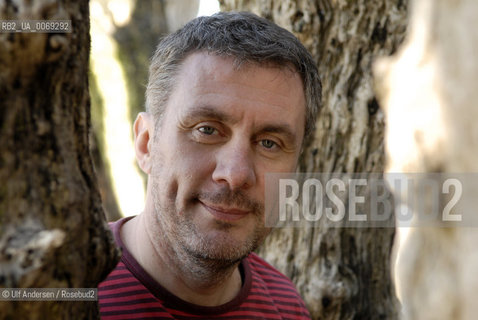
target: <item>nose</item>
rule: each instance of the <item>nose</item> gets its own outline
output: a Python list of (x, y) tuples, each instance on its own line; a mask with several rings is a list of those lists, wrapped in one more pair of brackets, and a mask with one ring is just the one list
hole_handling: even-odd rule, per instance
[(235, 141), (232, 140), (222, 146), (220, 150), (216, 154), (216, 165), (212, 177), (215, 182), (220, 183), (227, 183), (231, 190), (244, 189), (252, 187), (256, 182), (256, 177), (254, 165), (253, 152), (248, 141), (247, 142)]

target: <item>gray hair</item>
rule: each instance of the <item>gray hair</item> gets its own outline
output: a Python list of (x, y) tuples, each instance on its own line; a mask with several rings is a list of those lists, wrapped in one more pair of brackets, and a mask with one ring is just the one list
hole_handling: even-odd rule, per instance
[(159, 44), (151, 61), (149, 72), (149, 80), (146, 92), (146, 110), (153, 115), (153, 119), (159, 119), (173, 89), (181, 64), (190, 53), (203, 51), (222, 56), (234, 57), (235, 66), (239, 67), (244, 62), (266, 63), (282, 68), (292, 65), (303, 81), (306, 104), (306, 112), (305, 137), (313, 132), (317, 115), (321, 105), (321, 84), (316, 65), (312, 57), (296, 37), (288, 31), (265, 19), (248, 12), (220, 12), (211, 16), (199, 17), (191, 21), (177, 31), (164, 38)]

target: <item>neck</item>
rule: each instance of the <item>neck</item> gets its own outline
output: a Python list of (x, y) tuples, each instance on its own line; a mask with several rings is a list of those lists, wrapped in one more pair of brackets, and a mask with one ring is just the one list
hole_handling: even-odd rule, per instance
[(211, 261), (200, 257), (193, 256), (180, 248), (174, 249), (164, 237), (164, 232), (151, 232), (150, 228), (151, 224), (146, 215), (143, 213), (124, 224), (121, 232), (121, 236), (126, 247), (142, 267), (159, 283), (169, 291), (181, 299), (191, 303), (206, 306), (217, 306), (231, 301), (239, 292), (242, 284), (241, 277), (238, 267), (238, 263), (225, 265), (215, 261)]

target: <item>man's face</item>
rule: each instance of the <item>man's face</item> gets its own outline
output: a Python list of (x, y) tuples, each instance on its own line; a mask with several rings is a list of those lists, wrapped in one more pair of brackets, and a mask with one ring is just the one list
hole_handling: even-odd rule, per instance
[(264, 226), (264, 202), (265, 172), (290, 172), (295, 170), (304, 134), (305, 114), (305, 100), (300, 76), (288, 68), (280, 68), (251, 64), (243, 65), (240, 69), (234, 68), (232, 59), (199, 52), (189, 56), (183, 63), (161, 120), (155, 131), (152, 143), (151, 195), (154, 205), (154, 213), (149, 227), (152, 233), (162, 233), (161, 238), (176, 251), (180, 250), (199, 259), (211, 261), (236, 262), (258, 246), (270, 230)]

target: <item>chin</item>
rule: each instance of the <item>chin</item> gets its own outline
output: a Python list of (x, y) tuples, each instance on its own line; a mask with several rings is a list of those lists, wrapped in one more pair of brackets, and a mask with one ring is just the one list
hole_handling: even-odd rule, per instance
[(238, 240), (228, 232), (215, 231), (214, 234), (206, 236), (202, 235), (199, 239), (195, 237), (191, 237), (185, 245), (186, 251), (197, 259), (216, 261), (222, 261), (226, 263), (236, 263), (243, 259), (251, 252), (257, 248), (265, 236), (259, 238), (252, 236), (244, 240)]

